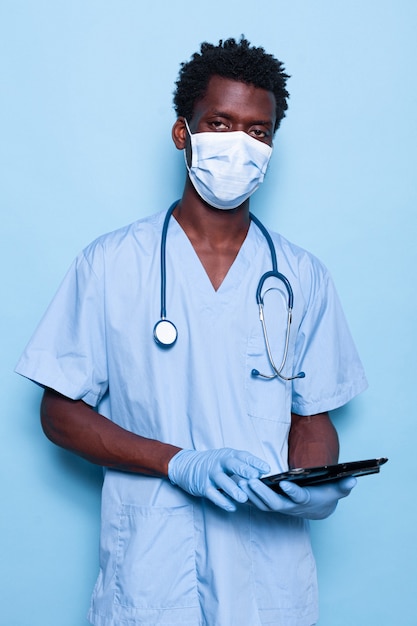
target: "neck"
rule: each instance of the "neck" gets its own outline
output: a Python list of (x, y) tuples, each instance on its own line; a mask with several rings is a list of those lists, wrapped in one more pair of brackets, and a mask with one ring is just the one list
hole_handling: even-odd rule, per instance
[(173, 212), (174, 216), (189, 238), (193, 241), (209, 240), (213, 246), (234, 242), (240, 246), (246, 236), (250, 224), (249, 207), (249, 199), (236, 209), (226, 210), (215, 209), (201, 199), (189, 183), (185, 188), (183, 196)]
[(207, 273), (214, 289), (218, 289), (235, 259), (246, 237), (250, 225), (249, 206), (248, 200), (236, 209), (225, 211), (212, 208), (199, 197), (194, 188), (190, 189), (190, 184), (185, 190), (181, 200), (175, 208), (173, 214), (187, 236)]

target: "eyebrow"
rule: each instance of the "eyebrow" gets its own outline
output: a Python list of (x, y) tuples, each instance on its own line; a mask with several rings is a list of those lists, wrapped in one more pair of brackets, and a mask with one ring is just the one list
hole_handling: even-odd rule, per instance
[[(233, 115), (219, 110), (214, 110), (210, 115), (214, 116), (223, 117), (226, 119), (232, 119)], [(257, 125), (272, 126), (273, 124), (272, 120), (252, 120), (251, 119), (250, 124), (255, 125)]]

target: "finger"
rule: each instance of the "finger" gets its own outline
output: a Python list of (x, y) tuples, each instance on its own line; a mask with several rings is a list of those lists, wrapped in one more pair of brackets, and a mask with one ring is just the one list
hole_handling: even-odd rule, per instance
[(270, 467), (268, 463), (249, 453), (242, 452), (238, 452), (236, 456), (230, 457), (226, 460), (225, 467), (230, 473), (234, 473), (244, 478), (250, 479), (251, 478), (257, 478), (264, 474), (270, 473)]
[(213, 477), (212, 481), (217, 489), (223, 492), (231, 498), (239, 503), (243, 503), (247, 501), (248, 497), (246, 493), (241, 489), (233, 478), (223, 473), (220, 472)]
[(297, 504), (303, 505), (308, 504), (311, 498), (310, 492), (305, 488), (303, 488), (290, 481), (281, 481), (279, 484), (281, 488), (284, 492), (291, 500)]
[(215, 487), (209, 486), (206, 491), (205, 497), (217, 506), (228, 512), (232, 512), (236, 511), (237, 507), (229, 498), (224, 495), (218, 490)]
[(241, 479), (239, 483), (240, 488), (246, 493), (250, 502), (257, 508), (263, 511), (267, 512), (271, 512), (271, 510), (258, 496), (251, 488), (247, 480)]
[(263, 474), (267, 474), (271, 472), (271, 468), (269, 464), (265, 461), (253, 455), (249, 455), (246, 459), (246, 461), (249, 465), (258, 470)]
[(248, 481), (249, 487), (256, 495), (268, 508), (268, 510), (286, 513), (293, 506), (293, 502), (286, 497), (278, 494), (268, 487), (258, 479), (253, 479)]

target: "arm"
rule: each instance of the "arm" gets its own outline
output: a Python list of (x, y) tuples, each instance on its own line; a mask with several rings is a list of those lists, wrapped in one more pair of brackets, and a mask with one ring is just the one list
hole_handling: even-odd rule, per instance
[(156, 476), (167, 476), (169, 461), (181, 448), (142, 437), (126, 430), (99, 414), (81, 400), (74, 401), (47, 388), (44, 393), (41, 405), (41, 423), (46, 436), (54, 443), (77, 454), (93, 463), (119, 470)]
[(337, 463), (339, 455), (339, 442), (337, 432), (330, 419), (329, 414), (327, 412), (309, 416), (302, 416), (292, 413), (288, 447), (289, 449), (288, 456), (289, 468), (310, 467)]
[(178, 447), (140, 436), (126, 430), (96, 412), (82, 400), (74, 401), (48, 388), (44, 394), (41, 406), (41, 423), (46, 436), (54, 443), (79, 455), (91, 462), (117, 470), (162, 477), (168, 477), (172, 483), (194, 496), (206, 497), (218, 506), (228, 511), (236, 510), (236, 502), (242, 503), (248, 499), (246, 493), (240, 489), (231, 476), (236, 475), (247, 478), (257, 477), (270, 470), (268, 464), (248, 452), (226, 448), (199, 452), (194, 450), (184, 450)]

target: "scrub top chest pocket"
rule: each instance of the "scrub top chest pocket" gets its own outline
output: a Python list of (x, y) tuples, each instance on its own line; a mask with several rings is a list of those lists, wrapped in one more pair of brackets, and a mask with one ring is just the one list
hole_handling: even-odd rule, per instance
[[(251, 332), (248, 338), (245, 374), (245, 388), (247, 411), (250, 416), (289, 423), (290, 417), (292, 383), (276, 375), (271, 365), (268, 353), (269, 349), (274, 362), (277, 367), (281, 367), (285, 355), (287, 335), (287, 295), (284, 288), (276, 278), (269, 278), (264, 287), (264, 321), (267, 331), (269, 344), (267, 348), (261, 323), (258, 318), (253, 322)], [(282, 374), (288, 377), (292, 376), (292, 368), (294, 344), (294, 333), (290, 333), (289, 344)], [(287, 410), (282, 411), (284, 405)], [(254, 374), (254, 371), (262, 374)]]

